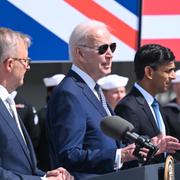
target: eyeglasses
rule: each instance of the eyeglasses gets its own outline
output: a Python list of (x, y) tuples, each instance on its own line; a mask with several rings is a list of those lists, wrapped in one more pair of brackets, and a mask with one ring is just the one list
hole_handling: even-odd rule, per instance
[[(111, 43), (110, 45), (108, 44), (104, 44), (100, 46), (95, 50), (97, 50), (99, 55), (103, 55), (105, 52), (106, 54), (106, 52), (110, 46), (111, 53), (112, 52), (113, 54), (116, 49), (116, 43)], [(94, 49), (94, 48), (84, 45), (80, 45), (80, 46), (92, 49)]]
[(31, 58), (15, 58), (11, 57), (11, 59), (22, 62), (23, 60), (24, 63), (23, 64), (29, 65), (31, 61)]

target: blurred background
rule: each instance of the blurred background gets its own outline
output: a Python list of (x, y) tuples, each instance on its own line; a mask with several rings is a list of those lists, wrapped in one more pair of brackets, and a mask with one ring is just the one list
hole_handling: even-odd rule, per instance
[[(140, 46), (147, 43), (158, 43), (167, 46), (175, 53), (177, 61), (176, 64), (177, 68), (180, 68), (180, 53), (179, 49), (180, 45), (180, 0), (94, 0), (13, 0), (0, 0), (0, 27), (7, 27), (29, 34), (32, 38), (33, 43), (29, 50), (29, 56), (32, 60), (30, 71), (26, 74), (24, 85), (18, 89), (19, 93), (27, 98), (26, 99), (38, 109), (40, 109), (46, 103), (46, 89), (43, 83), (43, 78), (51, 76), (58, 73), (66, 74), (71, 65), (68, 54), (68, 42), (70, 34), (76, 25), (88, 19), (94, 19), (106, 23), (110, 28), (113, 35), (113, 41), (117, 43), (117, 49), (114, 55), (112, 72), (120, 75), (129, 77), (128, 89), (131, 87), (135, 80), (133, 65), (133, 60), (136, 49)], [(170, 91), (159, 96), (161, 103), (165, 103), (175, 95)]]

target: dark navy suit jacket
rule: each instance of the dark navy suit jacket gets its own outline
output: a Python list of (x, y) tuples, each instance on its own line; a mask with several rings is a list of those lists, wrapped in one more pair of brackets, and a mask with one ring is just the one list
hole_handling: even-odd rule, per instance
[[(135, 129), (135, 132), (139, 134), (140, 135), (149, 136), (147, 137), (151, 138), (158, 135), (160, 132), (156, 124), (154, 117), (148, 104), (144, 97), (136, 87), (133, 87), (127, 96), (122, 99), (115, 109), (115, 113), (119, 116), (125, 119), (134, 125)], [(151, 162), (160, 162), (164, 161), (164, 159), (162, 155), (158, 156)], [(166, 133), (168, 133), (167, 125), (166, 120), (167, 119), (163, 118), (166, 128)], [(160, 108), (161, 112), (161, 113), (163, 117), (163, 113), (161, 107)]]
[(30, 139), (25, 128), (20, 120), (21, 127), (26, 140), (27, 146), (25, 143), (16, 124), (16, 122), (11, 116), (1, 99), (0, 100), (0, 179), (3, 180), (40, 180), (39, 176), (43, 176), (45, 173), (39, 170), (36, 165), (36, 160), (34, 150)]
[(77, 173), (89, 174), (93, 173), (98, 174), (102, 174), (113, 171), (115, 158), (116, 150), (119, 146), (117, 142), (103, 133), (100, 128), (100, 123), (103, 118), (107, 115), (104, 109), (99, 101), (92, 91), (79, 75), (77, 75), (74, 71), (70, 70), (69, 74), (67, 76), (55, 89), (52, 95), (48, 104), (48, 134), (50, 145), (50, 155), (53, 168), (63, 166), (69, 170), (72, 174), (78, 174), (77, 177), (81, 175)]

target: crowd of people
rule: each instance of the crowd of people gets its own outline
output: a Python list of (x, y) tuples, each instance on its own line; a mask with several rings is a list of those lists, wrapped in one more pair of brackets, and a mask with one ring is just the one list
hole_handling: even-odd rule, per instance
[[(6, 28), (0, 28), (0, 146), (0, 179), (29, 180), (44, 179), (55, 180), (84, 180), (96, 176), (140, 165), (138, 159), (134, 152), (137, 149), (136, 144), (124, 139), (121, 141), (114, 139), (104, 134), (100, 127), (102, 119), (108, 116), (118, 115), (128, 121), (135, 127), (134, 131), (142, 136), (148, 137), (154, 145), (159, 149), (149, 163), (157, 163), (164, 162), (168, 154), (173, 155), (176, 160), (180, 160), (179, 149), (180, 151), (180, 132), (178, 126), (180, 123), (180, 96), (179, 92), (180, 88), (180, 70), (175, 72), (175, 55), (169, 48), (158, 44), (147, 44), (139, 48), (136, 53), (134, 59), (134, 69), (137, 80), (128, 93), (126, 88), (129, 78), (115, 74), (111, 74), (113, 55), (116, 49), (116, 44), (113, 40), (111, 32), (107, 25), (98, 21), (90, 20), (76, 26), (72, 32), (69, 41), (69, 55), (72, 65), (67, 75), (62, 74), (58, 74), (42, 79), (47, 90), (46, 105), (37, 112), (34, 106), (30, 104), (22, 97), (17, 92), (17, 87), (23, 85), (23, 81), (26, 71), (30, 70), (30, 60), (28, 57), (28, 49), (31, 43), (31, 39), (28, 35)], [(177, 97), (162, 107), (156, 97), (157, 94), (168, 91), (171, 86)], [(138, 153), (145, 160), (147, 156), (149, 149), (142, 147)]]

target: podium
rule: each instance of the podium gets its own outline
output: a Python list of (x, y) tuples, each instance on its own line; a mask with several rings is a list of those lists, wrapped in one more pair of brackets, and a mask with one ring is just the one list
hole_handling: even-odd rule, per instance
[[(159, 163), (161, 164), (156, 164), (148, 165), (140, 167), (133, 168), (125, 170), (121, 170), (117, 172), (110, 173), (95, 177), (88, 179), (89, 180), (134, 180), (164, 180), (164, 163)], [(175, 164), (175, 180), (180, 180), (180, 163), (176, 163), (178, 164)]]

